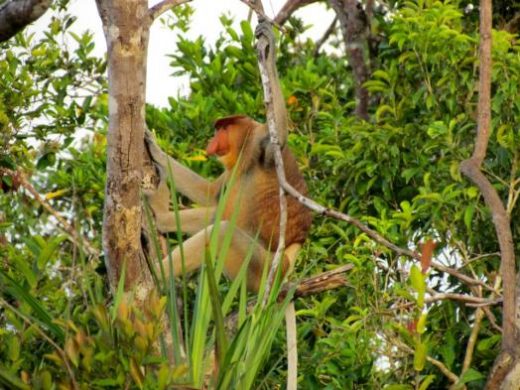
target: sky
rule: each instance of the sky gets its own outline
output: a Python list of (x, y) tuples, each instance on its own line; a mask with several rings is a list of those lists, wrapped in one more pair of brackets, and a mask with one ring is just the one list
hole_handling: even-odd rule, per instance
[[(148, 51), (147, 102), (160, 106), (166, 106), (168, 97), (189, 93), (187, 77), (172, 76), (167, 54), (174, 53), (177, 32), (172, 32), (157, 20), (152, 26)], [(239, 0), (193, 0), (190, 4), (195, 10), (188, 35), (189, 38), (195, 38), (200, 35), (204, 36), (209, 43), (213, 43), (222, 29), (219, 19), (220, 14), (226, 13), (233, 16), (237, 25), (242, 20), (247, 18), (249, 7)], [(101, 56), (106, 52), (106, 45), (102, 30), (101, 23), (94, 0), (72, 0), (68, 11), (78, 18), (72, 30), (76, 32), (82, 32), (88, 29), (93, 32), (96, 46), (95, 54)], [(333, 11), (327, 10), (322, 3), (309, 5), (298, 11), (295, 15), (303, 18), (306, 23), (312, 23), (312, 27), (305, 33), (304, 38), (308, 36), (319, 39), (323, 34), (334, 18)], [(264, 0), (263, 4), (267, 15), (273, 17), (287, 0)], [(30, 30), (40, 33), (47, 28), (50, 18), (51, 12), (48, 12), (32, 26)], [(150, 7), (160, 1), (149, 1)]]

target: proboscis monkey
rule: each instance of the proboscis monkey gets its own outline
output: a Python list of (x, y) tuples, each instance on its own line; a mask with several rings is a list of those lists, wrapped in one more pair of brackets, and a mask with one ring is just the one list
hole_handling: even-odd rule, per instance
[[(270, 142), (267, 126), (241, 114), (218, 119), (214, 124), (215, 132), (206, 149), (208, 155), (216, 155), (225, 168), (225, 172), (215, 181), (208, 181), (164, 153), (156, 144), (151, 134), (147, 133), (146, 140), (152, 159), (159, 166), (161, 180), (156, 190), (146, 192), (159, 232), (169, 232), (178, 230), (175, 213), (169, 210), (170, 193), (166, 182), (170, 166), (173, 180), (178, 191), (200, 206), (179, 212), (181, 230), (191, 235), (183, 244), (186, 272), (194, 271), (202, 264), (210, 234), (215, 227), (213, 223), (216, 206), (225, 186), (233, 173), (233, 183), (226, 201), (222, 220), (217, 233), (223, 238), (230, 227), (231, 216), (236, 212), (236, 224), (224, 264), (224, 271), (228, 277), (233, 278), (238, 274), (249, 250), (253, 248), (247, 274), (248, 290), (258, 291), (265, 263), (270, 263), (278, 244), (280, 211), (279, 198), (279, 186), (275, 167), (273, 146)], [(269, 43), (267, 56), (269, 72), (273, 83), (273, 101), (275, 108), (276, 123), (281, 124), (278, 131), (287, 181), (304, 195), (308, 190), (292, 153), (287, 145), (287, 113), (275, 65), (275, 42), (270, 26), (260, 23), (256, 31), (257, 37), (264, 35)], [(292, 267), (298, 250), (308, 234), (312, 218), (309, 210), (292, 197), (287, 198), (286, 248), (282, 265), (283, 273)], [(181, 252), (178, 246), (172, 253), (173, 272), (175, 276), (182, 274)], [(169, 263), (167, 256), (163, 261), (166, 270)]]

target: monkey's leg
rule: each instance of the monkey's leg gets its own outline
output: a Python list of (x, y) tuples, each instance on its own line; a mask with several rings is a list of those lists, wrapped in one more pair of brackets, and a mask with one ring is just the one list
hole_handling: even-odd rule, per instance
[[(180, 210), (178, 214), (180, 221), (179, 220), (180, 230), (185, 233), (192, 235), (200, 231), (211, 224), (214, 217), (215, 207), (203, 207), (199, 208)], [(159, 231), (163, 233), (177, 231), (178, 229), (175, 212), (168, 211), (160, 214), (156, 214), (155, 218), (156, 222), (156, 226)]]
[[(241, 229), (235, 227), (229, 248), (228, 248), (224, 265), (224, 269), (226, 276), (233, 279), (237, 276), (248, 253), (252, 251), (252, 256), (249, 262), (247, 274), (247, 285), (249, 290), (254, 291), (258, 291), (260, 281), (266, 261), (270, 264), (273, 255), (263, 247), (259, 242), (255, 240)], [(183, 243), (183, 250), (186, 272), (190, 272), (199, 268), (204, 260), (205, 253), (210, 241), (210, 235), (215, 226), (211, 225), (191, 237)], [(182, 260), (180, 247), (176, 247), (171, 254), (174, 275), (178, 276), (182, 274)], [(217, 241), (219, 246), (218, 251), (222, 250), (222, 244), (230, 226), (229, 222), (223, 221), (218, 225), (218, 236)], [(167, 273), (169, 262), (168, 256), (162, 260), (164, 268)], [(284, 264), (284, 271), (286, 267)]]

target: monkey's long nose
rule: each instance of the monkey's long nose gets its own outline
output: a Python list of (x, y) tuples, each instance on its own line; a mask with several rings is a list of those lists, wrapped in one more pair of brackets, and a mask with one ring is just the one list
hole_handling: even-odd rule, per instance
[(219, 141), (217, 137), (215, 135), (210, 141), (207, 146), (206, 151), (207, 155), (209, 156), (217, 154), (217, 153), (219, 149)]

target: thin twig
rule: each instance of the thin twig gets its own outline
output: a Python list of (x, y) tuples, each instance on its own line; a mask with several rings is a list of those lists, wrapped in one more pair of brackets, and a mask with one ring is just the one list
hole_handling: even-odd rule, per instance
[[(489, 306), (485, 305), (480, 306), (478, 305), (475, 307), (480, 307), (484, 312), (485, 316), (486, 315), (491, 326), (501, 334), (504, 330), (499, 326), (497, 322), (496, 317), (492, 311), (491, 311)], [(500, 289), (502, 280), (499, 274), (495, 279), (494, 287), (497, 291)], [(482, 297), (482, 289), (475, 287), (471, 289), (478, 295), (476, 296)], [(495, 298), (497, 295), (497, 293), (491, 293), (491, 298)], [(472, 306), (471, 304), (467, 306)]]
[(480, 329), (482, 320), (485, 314), (483, 310), (479, 308), (475, 313), (475, 318), (470, 336), (467, 343), (465, 355), (463, 363), (463, 367), (460, 376), (462, 377), (471, 366), (474, 351), (476, 343)]
[(428, 288), (428, 290), (432, 296), (425, 298), (425, 302), (430, 303), (443, 300), (450, 300), (459, 301), (468, 304), (468, 306), (478, 305), (481, 306), (486, 306), (495, 305), (501, 303), (503, 299), (489, 299), (462, 294), (450, 293), (438, 293)]
[(72, 225), (68, 222), (44, 199), (27, 179), (21, 171), (15, 171), (5, 168), (0, 168), (0, 174), (6, 174), (18, 178), (20, 185), (26, 189), (39, 204), (61, 224), (62, 228), (69, 236), (72, 242), (73, 242), (80, 247), (86, 250), (87, 253), (93, 256), (99, 256), (99, 251), (91, 245), (87, 239), (79, 235)]
[(18, 310), (2, 298), (0, 296), (0, 304), (8, 308), (21, 318), (24, 322), (30, 326), (34, 324), (34, 329), (53, 347), (60, 356), (64, 363), (67, 371), (69, 375), (74, 389), (79, 389), (79, 387), (70, 363), (64, 350), (49, 337), (40, 327), (40, 325), (34, 322), (24, 314)]
[(460, 280), (470, 285), (481, 286), (486, 289), (492, 292), (496, 293), (497, 291), (492, 287), (480, 280), (470, 277), (455, 269), (448, 267), (436, 262), (432, 262), (431, 267), (439, 271), (444, 272), (459, 279)]
[[(402, 248), (392, 243), (377, 232), (371, 229), (367, 226), (357, 219), (348, 215), (332, 209), (324, 207), (315, 201), (305, 196), (298, 191), (287, 181), (283, 180), (280, 183), (288, 194), (292, 196), (305, 206), (321, 215), (328, 216), (348, 223), (356, 227), (377, 243), (386, 247), (395, 253), (400, 256), (405, 256), (419, 260), (421, 257), (419, 253), (405, 248)], [(452, 268), (448, 267), (436, 262), (432, 262), (431, 267), (435, 269), (449, 274), (470, 285), (479, 285), (491, 291), (495, 291), (492, 287), (479, 280), (470, 277)]]
[(150, 24), (164, 13), (172, 8), (185, 3), (190, 2), (192, 1), (190, 0), (164, 0), (149, 9), (149, 14)]
[(316, 57), (319, 53), (320, 50), (323, 45), (329, 38), (336, 28), (336, 25), (338, 21), (338, 17), (336, 16), (335, 16), (332, 22), (327, 29), (321, 38), (316, 42), (314, 51), (313, 55)]

